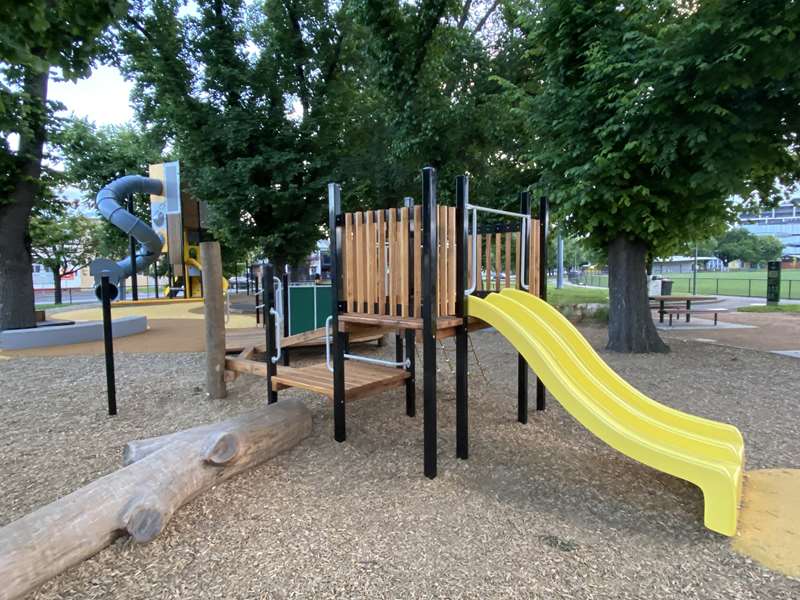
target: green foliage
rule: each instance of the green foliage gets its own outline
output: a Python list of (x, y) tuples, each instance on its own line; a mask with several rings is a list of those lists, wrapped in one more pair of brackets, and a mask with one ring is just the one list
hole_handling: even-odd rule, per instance
[[(297, 261), (311, 249), (324, 216), (324, 175), (328, 157), (332, 154), (326, 145), (337, 136), (327, 131), (326, 100), (338, 72), (338, 40), (343, 34), (333, 10), (319, 2), (267, 2), (247, 10), (242, 2), (199, 1), (196, 14), (178, 15), (183, 3), (167, 0), (137, 3), (119, 30), (121, 64), (124, 72), (136, 79), (139, 117), (171, 142), (184, 167), (182, 178), (195, 198), (209, 202), (212, 228), (224, 244), (244, 252), (258, 245), (277, 263)], [(299, 98), (303, 108), (301, 115), (291, 113), (292, 99)], [(257, 51), (247, 52), (248, 44), (257, 45)]]
[[(326, 183), (332, 179), (343, 182), (345, 207), (351, 209), (397, 206), (405, 195), (419, 196), (419, 169), (427, 163), (439, 168), (443, 202), (452, 197), (453, 177), (468, 170), (473, 176), (473, 192), (486, 204), (516, 206), (516, 193), (530, 182), (530, 173), (515, 161), (518, 143), (496, 75), (513, 73), (521, 57), (515, 44), (506, 45), (497, 2), (484, 1), (459, 3), (428, 0), (415, 4), (400, 1), (327, 3), (314, 0), (270, 0), (250, 6), (235, 0), (197, 2), (196, 11), (183, 11), (176, 0), (139, 0), (119, 29), (118, 60), (125, 73), (136, 81), (137, 114), (149, 127), (169, 141), (183, 165), (183, 178), (194, 196), (209, 203), (214, 230), (226, 248), (241, 256), (257, 247), (278, 263), (299, 261), (312, 249), (327, 218)], [(482, 35), (491, 29), (491, 41)]]
[[(0, 3), (0, 126), (0, 204), (8, 201), (7, 195), (19, 181), (21, 165), (30, 158), (37, 160), (41, 148), (38, 144), (28, 145), (25, 140), (41, 137), (41, 130), (53, 124), (53, 105), (47, 105), (34, 88), (36, 78), (47, 74), (50, 69), (55, 69), (63, 78), (73, 80), (86, 75), (95, 57), (102, 49), (102, 35), (109, 22), (123, 14), (128, 2), (121, 0), (61, 0), (54, 2), (43, 0), (21, 0)], [(8, 139), (13, 134), (20, 136), (19, 150), (13, 150)]]
[(714, 253), (727, 265), (730, 261), (739, 260), (750, 263), (756, 264), (779, 259), (783, 248), (782, 242), (774, 236), (757, 236), (742, 228), (736, 228), (728, 231), (720, 238)]
[(723, 0), (690, 5), (670, 1), (590, 2), (554, 0), (529, 6), (518, 23), (526, 35), (530, 71), (523, 80), (506, 82), (517, 114), (524, 119), (531, 144), (526, 159), (542, 169), (542, 183), (572, 231), (587, 235), (594, 246), (603, 248), (620, 235), (646, 243), (653, 255), (671, 255), (684, 240), (703, 238), (720, 232), (733, 213), (726, 199), (733, 194), (767, 200), (779, 194), (775, 183), (792, 181), (799, 173), (795, 146), (789, 142), (798, 128), (798, 74), (790, 66), (800, 47), (800, 9), (795, 4), (775, 1), (751, 4)]
[(32, 253), (36, 261), (49, 268), (58, 278), (76, 272), (85, 266), (96, 256), (98, 241), (98, 223), (82, 214), (61, 209), (63, 210), (47, 210), (34, 215), (31, 220), (30, 229)]

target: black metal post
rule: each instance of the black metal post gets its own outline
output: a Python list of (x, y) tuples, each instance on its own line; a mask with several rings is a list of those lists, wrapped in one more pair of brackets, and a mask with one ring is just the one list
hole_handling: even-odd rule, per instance
[[(288, 265), (286, 265), (282, 279), (283, 330), (284, 339), (289, 336), (289, 296), (290, 274)], [(288, 348), (282, 348), (282, 361), (284, 366), (290, 366), (290, 354)], [(316, 295), (316, 290), (313, 291)]]
[(347, 335), (339, 331), (339, 312), (346, 312), (346, 303), (344, 299), (343, 272), (343, 230), (344, 222), (341, 210), (341, 185), (331, 182), (328, 186), (330, 242), (331, 263), (330, 267), (332, 307), (332, 328), (333, 396), (334, 424), (334, 439), (338, 442), (344, 442), (346, 438), (345, 389), (345, 363), (344, 356), (347, 343)]
[(274, 272), (272, 264), (268, 262), (262, 267), (262, 287), (264, 299), (264, 323), (266, 343), (266, 353), (268, 400), (269, 404), (277, 402), (277, 391), (272, 390), (272, 378), (277, 375), (277, 365), (273, 360), (277, 353), (277, 349), (275, 333), (275, 317), (273, 309), (275, 308), (275, 297), (273, 277), (274, 277)]
[(456, 177), (456, 296), (455, 313), (457, 317), (461, 317), (462, 321), (456, 332), (456, 457), (467, 460), (469, 452), (468, 437), (469, 433), (468, 420), (468, 321), (465, 308), (465, 294), (468, 271), (469, 214), (467, 208), (469, 200), (469, 182), (467, 174)]
[[(406, 403), (406, 415), (413, 418), (416, 414), (416, 375), (415, 370), (416, 366), (415, 355), (415, 331), (407, 328), (404, 332), (405, 342), (405, 354), (409, 361), (408, 370), (411, 376), (405, 381)], [(409, 217), (408, 268), (409, 295), (407, 299), (411, 317), (418, 317), (414, 314), (415, 298), (420, 291), (414, 289), (414, 268), (415, 236), (418, 225), (414, 220), (413, 199), (408, 197), (404, 199), (404, 204), (408, 211)], [(397, 357), (398, 362), (404, 359), (401, 352)]]
[(158, 262), (157, 260), (153, 262), (154, 276), (154, 280), (155, 298), (158, 299), (159, 297), (159, 293), (158, 286), (159, 288), (158, 279)]
[[(540, 244), (539, 255), (540, 286), (539, 295), (541, 299), (546, 301), (547, 297), (547, 256), (549, 224), (549, 207), (547, 197), (540, 197), (539, 212), (539, 219), (540, 233), (539, 240)], [(539, 411), (545, 410), (546, 404), (546, 390), (544, 385), (537, 375), (536, 386), (536, 410)]]
[[(528, 394), (529, 368), (527, 362), (522, 354), (518, 354), (518, 422), (525, 424), (528, 422)], [(531, 215), (531, 202), (529, 192), (524, 191), (519, 194), (520, 206), (520, 212), (527, 215)], [(524, 235), (521, 244), (521, 250), (522, 256), (529, 258), (531, 256), (530, 235)], [(527, 273), (518, 273), (517, 277), (520, 282), (517, 286), (521, 288), (521, 284), (525, 279)], [(527, 269), (528, 265), (528, 260), (524, 261)], [(533, 283), (528, 281), (529, 287)]]
[[(129, 249), (132, 266), (131, 285), (132, 300), (137, 301), (138, 299), (137, 265), (136, 262), (136, 241), (133, 236), (129, 236)], [(127, 211), (133, 214), (134, 210), (134, 203), (133, 196), (129, 196), (127, 200)]]
[(436, 386), (436, 340), (437, 318), (436, 312), (438, 255), (436, 185), (436, 170), (431, 167), (425, 167), (422, 172), (423, 184), (422, 201), (423, 229), (422, 252), (422, 287), (423, 353), (424, 385), (424, 475), (429, 478), (434, 478), (437, 473), (437, 409)]
[(117, 415), (116, 398), (115, 375), (113, 348), (113, 338), (111, 314), (111, 294), (108, 275), (101, 275), (101, 293), (103, 324), (105, 357), (106, 376), (107, 382), (108, 415)]

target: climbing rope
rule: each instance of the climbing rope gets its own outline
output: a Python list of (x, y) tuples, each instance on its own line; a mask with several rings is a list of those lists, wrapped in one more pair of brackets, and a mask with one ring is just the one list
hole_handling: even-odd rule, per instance
[[(450, 359), (442, 340), (438, 339), (443, 355), (443, 357), (448, 367), (450, 373), (453, 374), (454, 372)], [(437, 373), (439, 370), (437, 368)]]
[(482, 365), (475, 350), (472, 340), (471, 336), (467, 335), (472, 353), (475, 359), (475, 361), (479, 368), (482, 378), (485, 383), (489, 382)]

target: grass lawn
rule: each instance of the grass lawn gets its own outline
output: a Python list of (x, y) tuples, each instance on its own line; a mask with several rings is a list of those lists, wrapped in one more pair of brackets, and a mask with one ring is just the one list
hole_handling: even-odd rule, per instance
[(783, 312), (794, 313), (800, 313), (800, 304), (781, 304), (779, 305), (771, 306), (765, 305), (738, 307), (738, 312), (763, 313)]
[(47, 304), (36, 304), (35, 307), (36, 310), (43, 310), (66, 306), (66, 304), (58, 304), (51, 303)]
[[(697, 275), (697, 294), (720, 295), (766, 297), (766, 270), (756, 271), (702, 272)], [(784, 269), (781, 274), (781, 297), (788, 299), (800, 299), (800, 269)], [(692, 273), (663, 273), (663, 277), (673, 280), (673, 286), (672, 290), (674, 294), (691, 293), (692, 289)], [(589, 274), (584, 279), (587, 284), (595, 286), (608, 286), (608, 275), (598, 274)]]
[(574, 286), (566, 286), (561, 289), (557, 289), (553, 283), (548, 284), (548, 302), (553, 305), (567, 305), (585, 303), (608, 303), (608, 294), (607, 290), (594, 288), (585, 288)]

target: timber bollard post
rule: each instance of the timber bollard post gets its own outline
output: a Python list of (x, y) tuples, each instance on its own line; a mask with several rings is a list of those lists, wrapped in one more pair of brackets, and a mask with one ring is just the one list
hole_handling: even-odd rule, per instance
[(225, 361), (225, 326), (224, 303), (222, 284), (222, 265), (220, 247), (218, 241), (205, 241), (200, 243), (200, 253), (203, 266), (202, 275), (202, 283), (204, 292), (205, 339), (206, 355), (206, 386), (209, 397), (216, 399), (221, 399), (227, 396), (226, 385), (224, 381)]

